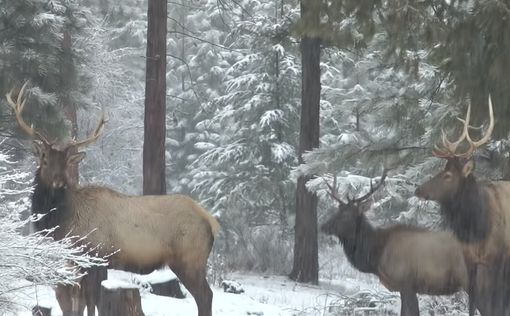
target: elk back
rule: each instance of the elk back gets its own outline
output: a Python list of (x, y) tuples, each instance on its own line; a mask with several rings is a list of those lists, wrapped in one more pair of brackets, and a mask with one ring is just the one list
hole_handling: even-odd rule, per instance
[(462, 289), (468, 290), (468, 274), (463, 254), (462, 247), (451, 232), (440, 232), (401, 230), (390, 235), (379, 264), (379, 272), (383, 283), (388, 289), (396, 291), (407, 288), (419, 293), (437, 295), (450, 294)]
[(215, 234), (219, 231), (220, 227), (217, 221), (195, 201), (183, 195), (141, 196), (128, 196), (107, 188), (90, 186), (70, 191), (72, 207), (75, 213), (66, 230), (80, 236), (88, 235), (87, 241), (94, 245), (101, 244), (100, 255), (107, 255), (119, 249), (121, 250), (110, 257), (111, 266), (130, 267), (134, 269), (150, 270), (166, 264), (171, 264), (176, 260), (192, 260), (190, 262), (206, 262)]

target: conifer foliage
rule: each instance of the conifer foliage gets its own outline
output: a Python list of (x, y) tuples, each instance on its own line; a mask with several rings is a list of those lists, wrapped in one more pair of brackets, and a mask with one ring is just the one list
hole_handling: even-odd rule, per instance
[[(0, 81), (0, 89), (3, 95), (15, 86), (19, 86), (24, 82), (30, 79), (32, 85), (30, 103), (27, 107), (27, 121), (31, 122), (45, 132), (50, 139), (61, 138), (65, 136), (70, 136), (70, 128), (64, 128), (63, 115), (65, 109), (71, 107), (79, 108), (91, 104), (86, 93), (89, 87), (87, 83), (88, 74), (84, 65), (87, 59), (85, 53), (86, 49), (85, 30), (89, 24), (90, 12), (75, 1), (58, 1), (23, 0), (21, 1), (2, 1), (0, 9), (0, 70), (2, 74)], [(0, 113), (6, 117), (6, 107), (2, 106)], [(68, 49), (63, 48), (67, 45)]]

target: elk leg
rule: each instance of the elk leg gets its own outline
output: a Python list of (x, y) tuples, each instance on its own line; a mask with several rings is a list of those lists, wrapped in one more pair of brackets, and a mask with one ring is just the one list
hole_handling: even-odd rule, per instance
[(468, 289), (469, 311), (469, 316), (474, 316), (476, 311), (476, 297), (475, 293), (476, 285), (477, 272), (478, 264), (475, 263), (473, 267), (469, 269), (469, 282)]
[(171, 267), (173, 271), (176, 275), (193, 297), (197, 305), (198, 312), (198, 316), (212, 316), (212, 300), (213, 294), (206, 279), (206, 273), (204, 268), (203, 271), (192, 271), (189, 269), (182, 269), (174, 267)]
[(505, 255), (498, 264), (499, 266), (495, 275), (495, 280), (491, 289), (491, 294), (493, 298), (494, 315), (510, 315), (510, 307), (509, 303), (510, 299), (510, 264)]
[(417, 294), (413, 291), (408, 290), (404, 290), (400, 292), (401, 302), (401, 316), (419, 316), (419, 307), (418, 303)]
[(66, 316), (70, 315), (72, 311), (71, 287), (72, 286), (66, 285), (58, 284), (55, 289), (55, 292), (56, 298), (63, 315)]

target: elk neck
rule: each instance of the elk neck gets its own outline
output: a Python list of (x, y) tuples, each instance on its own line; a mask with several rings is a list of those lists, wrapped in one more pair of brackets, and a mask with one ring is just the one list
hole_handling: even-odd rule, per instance
[(378, 232), (370, 223), (364, 214), (357, 216), (355, 224), (351, 231), (339, 233), (337, 236), (342, 244), (346, 255), (350, 263), (358, 270), (365, 273), (372, 273), (376, 274), (383, 246), (385, 242), (386, 238), (382, 238)]
[(70, 211), (70, 195), (69, 188), (53, 188), (47, 185), (41, 180), (40, 169), (37, 169), (34, 181), (34, 191), (32, 197), (32, 208), (31, 210), (32, 214), (46, 215), (34, 223), (37, 231), (53, 228), (57, 226), (61, 226), (55, 232), (56, 235), (61, 235), (62, 224), (71, 216)]
[(489, 233), (491, 228), (489, 214), (487, 207), (487, 197), (482, 188), (477, 182), (473, 175), (469, 175), (468, 177), (462, 180), (456, 193), (449, 197), (444, 201), (440, 202), (442, 211), (447, 222), (461, 242), (476, 242), (486, 238)]

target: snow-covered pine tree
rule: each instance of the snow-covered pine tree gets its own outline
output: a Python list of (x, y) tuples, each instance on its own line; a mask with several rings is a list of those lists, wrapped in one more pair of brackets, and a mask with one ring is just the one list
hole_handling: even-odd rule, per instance
[[(339, 176), (338, 180), (340, 195), (353, 196), (367, 190), (370, 184), (369, 177), (378, 177), (384, 166), (395, 169), (390, 172), (395, 176), (385, 180), (388, 184), (383, 194), (391, 196), (378, 211), (376, 217), (383, 221), (394, 220), (403, 212), (409, 209), (408, 198), (412, 196), (415, 183), (437, 170), (440, 161), (431, 157), (432, 144), (438, 140), (440, 128), (447, 122), (454, 122), (458, 112), (451, 112), (455, 109), (444, 104), (449, 100), (447, 86), (440, 71), (427, 61), (426, 50), (418, 50), (409, 57), (409, 64), (419, 62), (416, 72), (407, 72), (394, 67), (394, 60), (386, 58), (385, 51), (388, 37), (382, 32), (378, 32), (368, 44), (366, 49), (354, 51), (341, 51), (331, 48), (326, 50), (323, 68), (323, 105), (321, 148), (305, 156), (306, 164), (301, 166), (296, 171), (296, 175), (301, 173), (320, 175), (331, 174)], [(437, 219), (434, 212), (417, 212), (412, 207), (410, 214), (403, 214), (405, 221), (429, 224), (432, 219)], [(311, 190), (323, 190), (320, 195), (325, 197), (326, 186), (320, 177), (308, 183)], [(321, 199), (328, 205), (332, 202), (328, 199)]]
[[(95, 13), (94, 23), (90, 25), (90, 36), (86, 53), (89, 59), (87, 65), (91, 81), (92, 103), (103, 109), (94, 111), (79, 112), (81, 134), (88, 135), (95, 125), (103, 110), (108, 120), (104, 134), (91, 149), (82, 166), (82, 176), (87, 182), (110, 185), (130, 194), (141, 194), (142, 174), (143, 117), (144, 79), (146, 39), (147, 21), (146, 0), (134, 0), (112, 3), (101, 1), (88, 1), (89, 9)], [(108, 8), (106, 16), (102, 17), (102, 9), (105, 4)]]
[[(0, 90), (4, 93), (30, 79), (32, 85), (30, 103), (26, 111), (28, 121), (33, 122), (34, 126), (44, 130), (50, 139), (60, 138), (67, 135), (70, 130), (63, 127), (64, 110), (69, 107), (81, 107), (90, 104), (86, 94), (88, 87), (85, 73), (78, 70), (86, 62), (83, 54), (84, 44), (81, 32), (87, 28), (89, 12), (78, 5), (76, 1), (53, 1), (25, 0), (23, 1), (4, 1), (0, 9), (0, 18), (3, 22), (0, 26), (0, 70), (3, 74), (0, 80)], [(3, 105), (0, 113), (9, 113)]]
[[(235, 25), (223, 43), (233, 49), (227, 61), (231, 64), (222, 74), (224, 94), (212, 99), (209, 108), (214, 111), (213, 115), (199, 124), (205, 137), (195, 146), (205, 151), (191, 165), (194, 187), (200, 198), (212, 211), (220, 213), (224, 232), (233, 260), (244, 260), (245, 267), (249, 266), (251, 261), (255, 268), (264, 270), (269, 268), (280, 271), (288, 268), (288, 257), (284, 256), (279, 245), (274, 243), (275, 239), (287, 244), (287, 222), (294, 203), (294, 185), (289, 178), (291, 167), (296, 164), (296, 156), (300, 71), (296, 55), (297, 47), (289, 35), (289, 23), (296, 18), (296, 9), (288, 5), (284, 7), (285, 16), (275, 17), (275, 8), (280, 8), (280, 1), (265, 2), (242, 2), (240, 8), (233, 8)], [(252, 241), (258, 238), (260, 243)]]
[(190, 169), (190, 164), (205, 150), (195, 145), (208, 138), (200, 124), (214, 113), (211, 101), (223, 93), (223, 78), (229, 63), (230, 56), (234, 53), (232, 49), (223, 45), (225, 37), (228, 31), (229, 15), (224, 15), (215, 1), (201, 1), (190, 3), (186, 1), (180, 1), (174, 5), (174, 10), (170, 11), (169, 24), (169, 59), (167, 77), (168, 82), (167, 131), (167, 154), (169, 158), (167, 170), (169, 187), (175, 192), (192, 193)]

